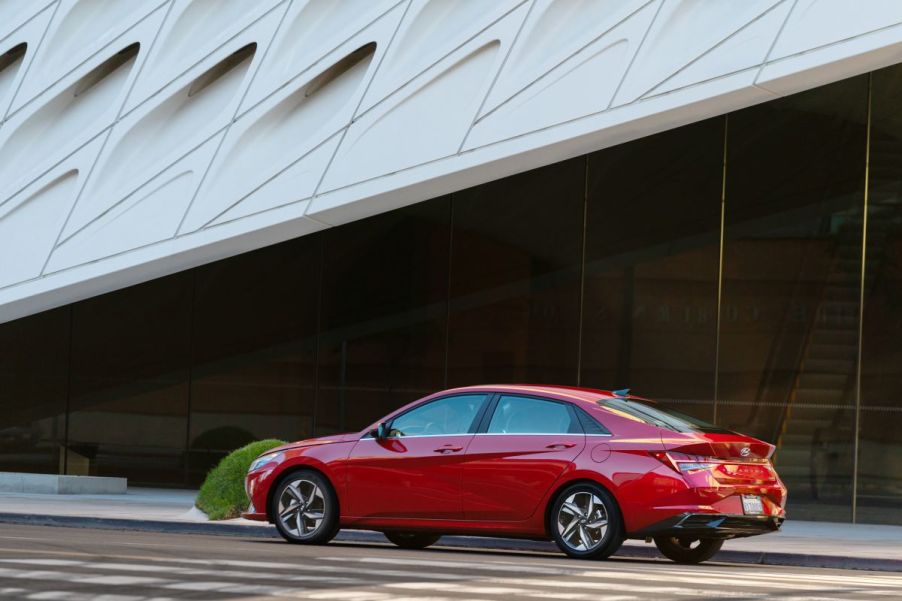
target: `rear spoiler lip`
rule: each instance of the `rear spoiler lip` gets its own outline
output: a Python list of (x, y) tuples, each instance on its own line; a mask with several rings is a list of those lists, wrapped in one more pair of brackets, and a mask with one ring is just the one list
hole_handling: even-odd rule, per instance
[[(714, 457), (721, 459), (771, 459), (776, 449), (775, 445), (744, 435), (737, 435), (741, 440), (726, 440), (722, 441), (710, 440), (698, 435), (669, 432), (665, 432), (661, 434), (662, 445), (667, 452), (679, 452), (691, 455)], [(751, 452), (748, 456), (723, 452), (725, 447), (749, 448)]]

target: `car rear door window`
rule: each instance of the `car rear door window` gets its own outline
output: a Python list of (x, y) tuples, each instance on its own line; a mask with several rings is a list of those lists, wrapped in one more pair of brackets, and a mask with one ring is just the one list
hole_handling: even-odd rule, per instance
[(393, 437), (459, 435), (471, 432), (476, 417), (486, 398), (486, 394), (473, 394), (471, 395), (458, 395), (446, 397), (420, 405), (399, 416), (392, 421), (390, 435)]
[(487, 430), (488, 434), (561, 434), (582, 432), (579, 424), (573, 419), (573, 414), (568, 405), (564, 403), (530, 397), (502, 395), (498, 401)]

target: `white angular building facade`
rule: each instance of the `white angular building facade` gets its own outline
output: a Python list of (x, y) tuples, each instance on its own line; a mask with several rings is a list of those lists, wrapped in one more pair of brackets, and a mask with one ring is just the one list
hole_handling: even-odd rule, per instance
[(750, 0), (736, 3), (713, 0), (180, 0), (6, 0), (0, 6), (0, 320), (5, 321), (252, 249), (312, 232), (898, 62), (902, 57), (902, 5), (892, 0)]

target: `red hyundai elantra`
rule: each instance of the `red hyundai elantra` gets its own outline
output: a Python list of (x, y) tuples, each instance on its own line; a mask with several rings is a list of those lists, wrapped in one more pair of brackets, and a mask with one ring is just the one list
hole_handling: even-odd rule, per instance
[(713, 557), (726, 539), (751, 536), (778, 530), (783, 520), (786, 490), (769, 461), (775, 447), (757, 439), (731, 432), (620, 391), (545, 386), (497, 385), (468, 387), (439, 392), (401, 408), (361, 432), (318, 438), (285, 445), (260, 456), (251, 465), (245, 483), (251, 503), (245, 518), (272, 522), (289, 543), (323, 544), (333, 538), (341, 527), (383, 531), (390, 541), (404, 548), (425, 548), (444, 534), (482, 535), (554, 540), (565, 554), (579, 558), (604, 558), (615, 552), (626, 538), (653, 540), (664, 555), (677, 562), (696, 563)]

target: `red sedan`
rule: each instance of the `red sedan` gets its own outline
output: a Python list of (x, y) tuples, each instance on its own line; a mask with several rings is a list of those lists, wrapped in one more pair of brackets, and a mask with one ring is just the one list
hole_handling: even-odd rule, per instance
[(566, 555), (581, 558), (604, 558), (615, 552), (626, 538), (653, 539), (663, 554), (677, 562), (696, 563), (713, 557), (726, 539), (756, 535), (778, 530), (783, 520), (786, 490), (769, 461), (775, 447), (757, 439), (728, 431), (629, 394), (571, 387), (509, 385), (466, 387), (440, 392), (404, 406), (361, 432), (318, 438), (285, 445), (258, 457), (251, 466), (245, 482), (251, 503), (245, 518), (272, 522), (289, 543), (323, 544), (333, 538), (341, 527), (382, 531), (393, 543), (406, 548), (424, 548), (444, 534), (481, 535), (553, 540)]

